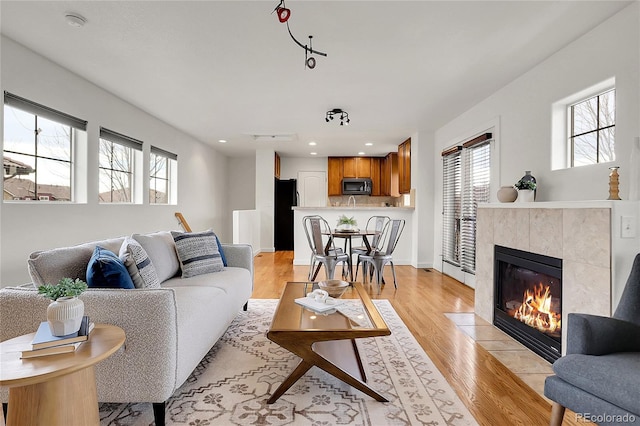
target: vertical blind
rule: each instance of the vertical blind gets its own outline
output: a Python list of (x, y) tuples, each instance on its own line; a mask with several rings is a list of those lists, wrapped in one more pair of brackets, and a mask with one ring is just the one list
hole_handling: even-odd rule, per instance
[(464, 143), (461, 146), (442, 152), (444, 169), (443, 187), (443, 260), (460, 267), (464, 272), (475, 273), (476, 232), (477, 212), (478, 203), (490, 201), (490, 167), (492, 134), (487, 133)]
[(459, 259), (459, 234), (459, 221), (461, 205), (461, 147), (456, 147), (442, 153), (443, 159), (443, 222), (442, 245), (443, 261), (460, 266)]

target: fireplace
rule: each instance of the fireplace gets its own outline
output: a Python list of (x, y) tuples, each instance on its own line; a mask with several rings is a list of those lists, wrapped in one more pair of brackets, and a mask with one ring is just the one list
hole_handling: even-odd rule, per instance
[(494, 325), (502, 330), (548, 361), (553, 362), (561, 356), (562, 276), (562, 261), (561, 259), (495, 245), (494, 282)]

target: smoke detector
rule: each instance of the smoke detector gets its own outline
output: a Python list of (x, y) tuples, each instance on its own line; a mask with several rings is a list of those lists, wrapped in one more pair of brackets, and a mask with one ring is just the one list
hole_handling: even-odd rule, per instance
[(84, 26), (87, 21), (82, 15), (75, 13), (68, 13), (66, 14), (65, 15), (65, 19), (68, 24), (69, 25), (75, 28), (79, 28)]

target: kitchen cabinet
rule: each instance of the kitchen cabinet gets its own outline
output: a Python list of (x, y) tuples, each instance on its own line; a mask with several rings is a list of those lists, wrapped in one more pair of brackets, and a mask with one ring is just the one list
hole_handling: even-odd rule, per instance
[(280, 177), (281, 161), (280, 157), (276, 152), (275, 154), (274, 167), (274, 171), (275, 177), (279, 179)]
[(381, 195), (386, 196), (399, 197), (398, 174), (398, 154), (395, 152), (391, 152), (385, 157), (381, 159), (381, 176), (380, 181), (381, 191)]
[(343, 157), (343, 178), (371, 178), (371, 157)]
[(382, 193), (381, 178), (381, 169), (382, 157), (371, 157), (370, 160), (371, 168), (370, 166), (370, 171), (372, 183), (372, 189), (371, 196), (379, 196), (383, 195)]
[(400, 194), (409, 194), (411, 187), (411, 137), (399, 145), (398, 150), (398, 182)]
[(338, 196), (342, 195), (342, 189), (343, 169), (343, 159), (340, 157), (328, 157), (328, 196)]

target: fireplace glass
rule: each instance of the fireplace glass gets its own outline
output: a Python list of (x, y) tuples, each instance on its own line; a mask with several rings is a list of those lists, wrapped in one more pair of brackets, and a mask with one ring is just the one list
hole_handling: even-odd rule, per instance
[(494, 285), (495, 291), (494, 324), (501, 329), (547, 360), (552, 362), (561, 356), (562, 314), (562, 260), (556, 258), (495, 245)]

